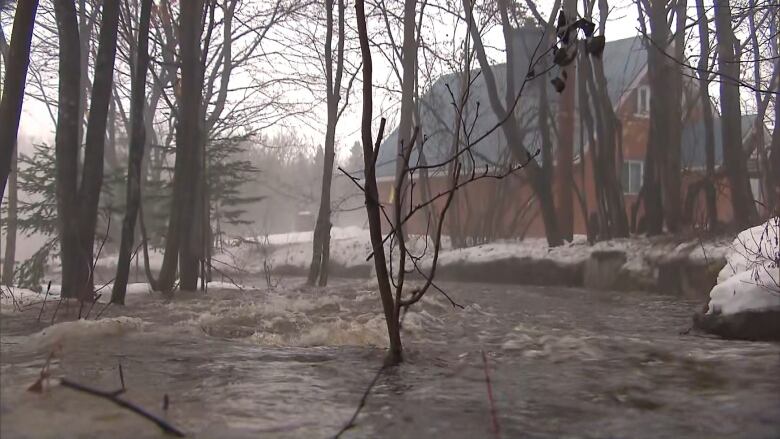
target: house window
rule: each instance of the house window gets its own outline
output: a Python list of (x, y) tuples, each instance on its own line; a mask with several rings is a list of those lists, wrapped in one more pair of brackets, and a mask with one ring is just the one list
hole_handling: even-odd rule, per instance
[(626, 194), (638, 194), (642, 185), (644, 166), (643, 161), (627, 160), (623, 162), (622, 175), (622, 180), (623, 192)]
[(650, 112), (650, 88), (647, 86), (641, 86), (637, 88), (637, 101), (636, 114), (643, 116), (648, 116)]

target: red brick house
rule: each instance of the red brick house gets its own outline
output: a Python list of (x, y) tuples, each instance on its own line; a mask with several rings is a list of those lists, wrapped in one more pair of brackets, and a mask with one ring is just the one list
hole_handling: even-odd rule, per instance
[[(622, 126), (622, 149), (617, 160), (620, 166), (625, 204), (629, 213), (641, 186), (649, 127), (650, 90), (647, 84), (646, 52), (640, 37), (607, 42), (602, 58), (610, 99)], [(460, 191), (447, 219), (446, 234), (458, 233), (466, 237), (468, 242), (477, 243), (493, 239), (544, 236), (544, 228), (537, 204), (522, 170), (506, 179), (484, 179), (473, 183)], [(424, 139), (423, 156), (416, 149), (412, 157), (413, 164), (423, 160), (428, 164), (442, 163), (451, 155), (456, 114), (451, 96), (458, 96), (460, 79), (451, 73), (440, 78), (421, 99), (421, 133)], [(683, 199), (690, 184), (701, 178), (705, 169), (704, 125), (701, 119), (701, 102), (695, 80), (686, 79), (683, 101), (684, 125), (682, 139)], [(574, 234), (585, 234), (588, 214), (595, 209), (596, 200), (588, 135), (580, 122), (578, 101), (575, 105), (574, 180)], [(529, 81), (515, 110), (526, 149), (533, 151), (541, 147), (541, 139), (537, 129), (538, 103), (543, 92), (551, 106), (550, 126), (553, 133), (553, 150), (555, 143), (556, 114), (559, 97), (549, 82), (556, 72)], [(514, 160), (502, 132), (499, 128), (472, 147), (473, 155), (464, 161), (464, 166), (499, 173)], [(473, 128), (471, 139), (478, 138), (495, 126), (497, 119), (491, 108), (482, 75), (477, 75), (470, 89), (468, 104), (463, 116)], [(397, 134), (393, 131), (381, 146), (377, 167), (380, 195), (385, 202), (392, 198), (397, 142)], [(518, 86), (526, 75), (528, 61), (538, 38), (534, 31), (518, 30), (516, 40), (526, 57), (517, 63), (519, 71), (513, 74)], [(729, 221), (732, 216), (727, 183), (723, 180), (718, 185), (718, 213), (721, 221)], [(435, 194), (445, 188), (447, 170), (443, 167), (430, 172), (428, 192)], [(718, 112), (713, 105), (715, 117), (715, 134), (716, 168), (721, 166), (723, 153)], [(507, 69), (505, 64), (493, 66), (500, 97), (505, 94)], [(756, 116), (745, 116), (742, 121), (744, 142), (752, 141)], [(424, 233), (427, 225), (427, 216), (421, 211), (410, 224), (411, 233)], [(418, 178), (411, 194), (414, 204), (426, 198), (426, 188)], [(705, 207), (702, 193), (695, 202), (694, 219), (701, 222), (704, 217)], [(760, 201), (757, 179), (753, 179), (756, 197)], [(570, 80), (568, 86), (576, 86), (576, 81)], [(764, 138), (767, 143), (770, 136), (767, 131)]]

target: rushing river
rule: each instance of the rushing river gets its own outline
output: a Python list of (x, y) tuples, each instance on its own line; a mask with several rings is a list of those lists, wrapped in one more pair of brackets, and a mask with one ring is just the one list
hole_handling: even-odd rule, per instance
[[(684, 332), (698, 304), (663, 295), (617, 293), (574, 289), (443, 283), (445, 290), (466, 309), (455, 309), (435, 290), (404, 319), (405, 364), (382, 373), (354, 427), (342, 437), (393, 438), (496, 438), (485, 376), (484, 350), (501, 438), (780, 438), (780, 344), (727, 341)], [(277, 290), (226, 290), (177, 294), (171, 301), (158, 295), (131, 295), (125, 308), (110, 306), (97, 321), (69, 323), (76, 317), (75, 307), (58, 310), (58, 323), (49, 327), (54, 305), (48, 304), (39, 324), (39, 306), (15, 314), (4, 308), (0, 321), (0, 434), (1, 438), (144, 438), (165, 437), (153, 424), (106, 401), (56, 385), (59, 376), (106, 390), (120, 388), (118, 366), (121, 362), (128, 399), (162, 416), (194, 438), (331, 438), (351, 416), (382, 361), (386, 333), (373, 283), (365, 281), (335, 281), (327, 290), (299, 288), (300, 280), (289, 280)], [(53, 348), (59, 352), (50, 368), (53, 383), (41, 394), (27, 392)], [(166, 413), (161, 408), (166, 393), (171, 401)]]

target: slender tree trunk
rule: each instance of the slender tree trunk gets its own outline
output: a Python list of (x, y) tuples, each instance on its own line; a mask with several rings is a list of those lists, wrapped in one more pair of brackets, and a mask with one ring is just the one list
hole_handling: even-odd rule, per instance
[(4, 258), (2, 270), (2, 281), (4, 285), (10, 286), (13, 284), (13, 280), (15, 265), (17, 226), (18, 201), (17, 194), (17, 178), (18, 168), (17, 153), (15, 149), (12, 161), (11, 168), (11, 172), (8, 180), (9, 184), (6, 226), (6, 241), (4, 253)]
[(83, 173), (79, 190), (79, 232), (80, 247), (78, 265), (78, 280), (85, 279), (82, 299), (93, 293), (93, 248), (98, 215), (98, 208), (104, 173), (104, 154), (109, 105), (112, 97), (114, 67), (116, 55), (119, 12), (119, 0), (104, 0), (103, 5), (102, 18), (89, 113), (88, 118), (84, 156)]
[(148, 46), (148, 39), (152, 0), (142, 0), (141, 6), (136, 57), (133, 68), (131, 91), (131, 128), (126, 191), (126, 211), (122, 227), (122, 234), (116, 278), (114, 283), (111, 300), (113, 303), (124, 304), (125, 293), (129, 275), (134, 242), (134, 235), (141, 199), (141, 170), (146, 140), (146, 133), (144, 115), (146, 84), (146, 77), (149, 63)]
[[(416, 0), (404, 0), (403, 31), (403, 38), (401, 52), (402, 73), (400, 118), (397, 132), (398, 138), (397, 155), (402, 156), (404, 151), (414, 147), (410, 142), (412, 134), (412, 125), (414, 110), (414, 94), (417, 71), (417, 55), (416, 24)], [(401, 198), (400, 209), (405, 210), (407, 197), (406, 190), (407, 184), (394, 196)], [(403, 170), (403, 164), (396, 160), (396, 179), (400, 178), (400, 174)], [(406, 239), (402, 230), (398, 230), (398, 239)]]
[[(491, 106), (499, 119), (508, 119), (501, 126), (502, 131), (515, 158), (523, 163), (527, 162), (525, 169), (532, 187), (537, 196), (544, 224), (548, 243), (550, 247), (562, 245), (563, 241), (560, 234), (553, 196), (553, 191), (546, 176), (544, 171), (535, 159), (531, 159), (534, 155), (524, 147), (521, 141), (522, 137), (519, 131), (519, 124), (511, 107), (505, 107), (500, 101), (498, 96), (496, 79), (486, 55), (479, 31), (473, 18), (470, 4), (467, 0), (463, 0), (463, 5), (470, 23), (469, 27), (474, 43), (474, 49), (480, 65), (489, 97)], [(536, 67), (544, 70), (544, 65), (540, 65)], [(515, 101), (505, 103), (510, 105)], [(508, 40), (507, 45), (512, 43)], [(558, 6), (552, 9), (557, 10)]]
[[(371, 240), (374, 253), (374, 260), (378, 286), (388, 331), (390, 346), (386, 364), (398, 364), (403, 360), (399, 321), (395, 318), (394, 311), (395, 305), (391, 288), (382, 240), (382, 235), (378, 188), (377, 189), (374, 155), (374, 149), (371, 130), (372, 116), (372, 64), (364, 5), (364, 0), (355, 0), (358, 33), (363, 61), (363, 93), (361, 128), (364, 160), (365, 188), (365, 200)], [(383, 136), (384, 122), (383, 118), (376, 144), (379, 145)]]
[(734, 35), (731, 19), (730, 0), (721, 0), (714, 3), (716, 33), (718, 56), (718, 69), (720, 74), (721, 128), (722, 133), (724, 166), (730, 183), (732, 208), (736, 225), (742, 229), (750, 227), (757, 219), (757, 211), (753, 199), (748, 176), (745, 155), (742, 150), (741, 113), (738, 81), (740, 77), (740, 67), (735, 52), (736, 39)]
[[(78, 0), (78, 16), (80, 43), (80, 59), (81, 73), (80, 80), (79, 135), (78, 137), (80, 146), (84, 138), (84, 133), (86, 126), (85, 116), (89, 105), (90, 86), (89, 73), (89, 57), (92, 46), (92, 37), (94, 29), (94, 22), (97, 16), (95, 8), (88, 15), (87, 6), (87, 0)], [(80, 155), (78, 164), (80, 167), (82, 163)], [(79, 154), (83, 153), (80, 148)]]
[[(774, 178), (772, 174), (766, 144), (764, 123), (767, 107), (764, 103), (764, 97), (761, 91), (762, 85), (762, 79), (761, 64), (758, 60), (762, 57), (759, 45), (758, 35), (760, 31), (756, 26), (755, 14), (748, 14), (748, 20), (753, 59), (753, 73), (755, 89), (754, 98), (757, 110), (753, 130), (753, 137), (756, 147), (759, 176), (759, 184), (760, 192), (763, 196), (762, 202), (766, 215), (772, 212), (777, 201), (771, 195), (774, 191)], [(776, 59), (773, 68), (775, 76), (780, 70), (775, 66), (780, 66), (780, 59)], [(749, 5), (751, 9), (756, 9), (756, 0), (750, 0)], [(780, 88), (774, 84), (777, 78), (773, 79), (770, 88)]]
[(667, 187), (665, 180), (670, 146), (669, 121), (666, 113), (671, 110), (669, 103), (672, 99), (665, 87), (664, 66), (666, 62), (664, 53), (669, 45), (669, 38), (670, 32), (666, 17), (666, 7), (668, 0), (650, 2), (648, 16), (651, 30), (650, 41), (646, 42), (648, 73), (648, 77), (651, 97), (648, 141), (646, 151), (645, 168), (643, 178), (643, 187), (640, 196), (644, 201), (645, 210), (643, 231), (651, 235), (662, 234), (664, 227), (665, 210), (669, 205), (663, 190)]
[[(537, 81), (537, 87), (539, 88), (538, 103), (538, 118), (537, 125), (540, 133), (541, 143), (541, 147), (542, 165), (539, 171), (539, 177), (544, 183), (540, 186), (548, 188), (548, 196), (553, 197), (552, 182), (554, 162), (553, 161), (553, 149), (550, 126), (550, 116), (549, 100), (547, 96), (547, 89), (549, 85), (546, 81)], [(540, 203), (542, 210), (544, 205)], [(541, 212), (544, 216), (544, 210)]]
[(709, 91), (709, 64), (710, 44), (708, 22), (703, 0), (696, 0), (700, 46), (700, 55), (698, 63), (698, 80), (705, 134), (706, 183), (704, 187), (708, 224), (710, 229), (716, 228), (718, 222), (717, 201), (715, 186), (715, 134), (714, 119), (712, 111), (712, 103)]
[(770, 168), (774, 177), (774, 189), (775, 211), (773, 215), (780, 216), (780, 189), (780, 123), (776, 122), (780, 120), (780, 106), (776, 99), (774, 106), (774, 118), (775, 122), (772, 135), (771, 151), (770, 156), (771, 159)]
[[(772, 191), (769, 197), (773, 198), (775, 205), (774, 216), (780, 216), (780, 122), (780, 99), (776, 94), (774, 102), (774, 125), (772, 135), (770, 150), (770, 163), (769, 165), (773, 179), (773, 184)], [(776, 57), (780, 57), (780, 12), (776, 8), (773, 12), (772, 20), (770, 20), (770, 34), (776, 36), (770, 41), (771, 53)], [(780, 64), (780, 58), (775, 62)]]
[(0, 202), (3, 199), (8, 178), (10, 173), (16, 145), (19, 123), (24, 95), (25, 84), (29, 63), (31, 41), (38, 4), (38, 0), (26, 0), (17, 3), (13, 27), (6, 62), (2, 95), (0, 102), (0, 153)]
[[(597, 181), (597, 203), (599, 214), (600, 238), (605, 239), (629, 236), (629, 229), (622, 189), (617, 173), (620, 165), (619, 160), (621, 156), (622, 128), (620, 121), (616, 114), (608, 92), (608, 86), (601, 55), (589, 55), (583, 46), (584, 65), (588, 68), (583, 72), (586, 82), (590, 87), (594, 102), (593, 106), (596, 114), (595, 123), (598, 135), (594, 144), (594, 176)], [(607, 0), (599, 0), (598, 4), (600, 16), (598, 28), (600, 35), (605, 35), (607, 17), (609, 13), (609, 6)], [(592, 10), (587, 10), (586, 19), (592, 19)]]
[(313, 252), (307, 282), (311, 286), (319, 279), (319, 286), (326, 286), (329, 261), (329, 250), (331, 225), (331, 192), (333, 172), (335, 157), (335, 134), (339, 116), (339, 105), (341, 90), (341, 82), (343, 73), (345, 25), (344, 21), (345, 7), (343, 0), (339, 0), (338, 9), (338, 45), (335, 66), (332, 50), (334, 20), (333, 16), (334, 0), (327, 0), (326, 5), (326, 20), (325, 61), (327, 93), (327, 124), (324, 149), (323, 171), (319, 211), (313, 235)]
[[(557, 117), (558, 128), (557, 157), (557, 204), (560, 233), (563, 239), (569, 241), (573, 240), (573, 158), (575, 121), (574, 117), (576, 85), (575, 75), (577, 74), (576, 64), (574, 63), (562, 68), (562, 74), (571, 79), (566, 82), (566, 86), (561, 94), (561, 102)], [(563, 9), (568, 23), (574, 22), (577, 18), (577, 7), (576, 0), (564, 0)], [(570, 44), (577, 44), (576, 41)]]
[(55, 139), (56, 185), (62, 271), (62, 297), (82, 297), (82, 290), (85, 286), (75, 275), (84, 271), (78, 265), (80, 258), (80, 251), (78, 207), (78, 170), (80, 109), (80, 89), (72, 84), (79, 84), (81, 79), (80, 48), (77, 15), (73, 0), (55, 0), (54, 5), (59, 37), (59, 82), (57, 128)]

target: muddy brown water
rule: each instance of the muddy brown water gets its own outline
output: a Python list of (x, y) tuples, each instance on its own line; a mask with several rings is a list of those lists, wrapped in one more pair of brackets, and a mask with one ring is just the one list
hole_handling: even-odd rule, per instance
[[(543, 287), (443, 283), (443, 287), (466, 309), (455, 309), (435, 291), (404, 319), (406, 363), (381, 375), (354, 427), (344, 438), (495, 438), (481, 351), (485, 350), (501, 438), (780, 438), (780, 344), (730, 341), (694, 334), (681, 335), (699, 304), (668, 296)], [(177, 294), (172, 301), (158, 295), (134, 294), (125, 307), (110, 307), (97, 322), (66, 323), (75, 316), (74, 306), (57, 318), (63, 322), (50, 326), (51, 305), (37, 323), (38, 306), (18, 314), (5, 309), (0, 316), (0, 438), (166, 438), (154, 425), (107, 402), (53, 384), (40, 395), (24, 390), (36, 379), (48, 353), (58, 345), (60, 353), (52, 365), (50, 374), (108, 390), (120, 387), (116, 364), (121, 363), (127, 388), (125, 398), (163, 416), (194, 438), (331, 438), (349, 418), (382, 361), (385, 336), (378, 297), (372, 282), (337, 280), (327, 289), (305, 289), (299, 279), (288, 279), (276, 291), (256, 290)], [(168, 394), (171, 407), (163, 413), (162, 398)]]

